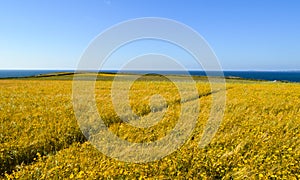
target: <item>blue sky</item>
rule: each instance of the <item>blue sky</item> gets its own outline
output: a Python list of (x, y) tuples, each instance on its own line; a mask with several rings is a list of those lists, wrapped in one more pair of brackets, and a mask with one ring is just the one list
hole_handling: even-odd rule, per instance
[[(203, 36), (210, 45), (218, 57), (223, 69), (228, 70), (291, 70), (300, 69), (300, 1), (296, 0), (279, 1), (263, 0), (246, 0), (242, 1), (232, 0), (220, 0), (210, 1), (192, 0), (188, 1), (178, 0), (153, 0), (149, 1), (143, 0), (93, 0), (81, 1), (77, 0), (63, 1), (54, 0), (50, 1), (26, 0), (28, 1), (2, 0), (0, 4), (0, 69), (75, 69), (80, 57), (91, 41), (101, 32), (117, 23), (135, 18), (148, 17), (160, 17), (172, 19), (186, 24)], [(109, 68), (117, 68), (118, 60), (109, 64)], [(189, 59), (185, 59), (187, 68), (194, 66)]]

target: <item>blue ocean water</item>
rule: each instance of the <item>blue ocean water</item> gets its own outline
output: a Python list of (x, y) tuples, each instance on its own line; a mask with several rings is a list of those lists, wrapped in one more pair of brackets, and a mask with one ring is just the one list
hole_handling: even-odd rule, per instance
[(71, 70), (0, 70), (0, 78), (8, 78), (19, 77), (23, 77), (36, 76), (42, 74), (46, 74), (60, 72), (75, 72)]
[[(225, 71), (223, 72), (226, 77), (238, 77), (246, 79), (260, 80), (275, 81), (275, 80), (279, 81), (300, 82), (300, 71)], [(59, 72), (74, 72), (74, 70), (0, 70), (0, 78), (24, 77), (40, 75), (41, 74), (45, 74)], [(151, 73), (166, 74), (185, 74), (185, 72), (175, 71), (157, 71)], [(204, 71), (190, 71), (188, 72), (192, 75), (202, 76), (206, 76), (206, 72)], [(102, 72), (110, 72), (115, 73), (119, 71), (113, 70), (107, 70)], [(219, 73), (217, 72), (211, 72), (208, 74), (213, 75), (219, 75)], [(145, 72), (139, 71), (134, 71), (133, 72), (139, 73), (143, 73)]]
[[(300, 71), (224, 71), (224, 76), (229, 77), (239, 77), (245, 79), (261, 80), (274, 81), (283, 81), (296, 82), (300, 82)], [(203, 72), (195, 71), (191, 71), (190, 74), (193, 75), (205, 75), (205, 73)]]

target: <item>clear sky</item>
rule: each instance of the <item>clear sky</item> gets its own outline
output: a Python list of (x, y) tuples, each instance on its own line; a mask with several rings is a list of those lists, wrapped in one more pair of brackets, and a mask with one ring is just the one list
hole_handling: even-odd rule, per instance
[[(194, 29), (206, 39), (217, 55), (222, 66), (226, 70), (291, 70), (300, 69), (300, 0), (277, 1), (271, 0), (208, 0), (204, 1), (198, 0), (90, 0), (83, 1), (75, 0), (51, 0), (46, 1), (32, 0), (21, 1), (13, 0), (2, 0), (0, 4), (0, 69), (72, 69), (76, 67), (82, 53), (93, 39), (100, 33), (111, 26), (126, 20), (143, 17), (160, 17), (173, 19), (183, 23)], [(114, 68), (112, 62), (109, 67)]]

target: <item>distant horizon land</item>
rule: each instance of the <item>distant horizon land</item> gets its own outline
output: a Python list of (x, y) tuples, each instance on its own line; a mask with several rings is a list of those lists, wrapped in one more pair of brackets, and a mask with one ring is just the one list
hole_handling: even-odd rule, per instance
[(52, 69), (45, 69), (41, 70), (33, 69), (7, 69), (3, 70), (0, 70), (0, 78), (25, 77), (38, 76), (43, 74), (62, 73), (106, 73), (121, 74), (125, 73), (134, 74), (151, 74), (174, 75), (181, 75), (204, 76), (212, 76), (237, 77), (245, 79), (265, 80), (272, 81), (281, 81), (296, 82), (300, 82), (300, 70), (264, 70), (266, 71), (260, 70), (233, 70), (235, 71), (229, 70), (216, 71), (210, 70), (211, 71), (200, 70), (143, 70), (109, 70), (105, 69), (99, 70), (82, 70), (78, 71), (74, 69), (65, 70), (61, 69), (60, 70)]
[[(173, 69), (175, 70), (154, 69), (127, 69), (123, 70), (113, 69), (100, 69), (102, 70), (95, 69), (91, 69), (81, 70), (75, 69), (69, 68), (71, 69), (65, 68), (67, 69), (61, 68), (9, 68), (1, 69), (0, 67), (0, 71), (42, 71), (99, 71), (97, 72), (106, 71), (129, 71), (185, 71), (183, 70), (179, 70)], [(300, 71), (300, 67), (299, 69), (257, 69), (222, 69), (221, 71), (243, 71), (248, 72), (246, 71), (259, 72), (284, 72), (291, 71), (289, 72), (296, 71)], [(185, 69), (188, 71), (218, 71), (220, 70), (213, 70), (195, 69)]]

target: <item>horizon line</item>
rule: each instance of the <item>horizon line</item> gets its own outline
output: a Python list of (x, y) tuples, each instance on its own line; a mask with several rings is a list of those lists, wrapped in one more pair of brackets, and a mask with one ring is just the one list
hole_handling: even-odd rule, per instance
[[(141, 69), (138, 70), (134, 69), (128, 69), (124, 70), (112, 69), (104, 69), (98, 70), (100, 69), (94, 69), (80, 70), (72, 68), (68, 69), (58, 68), (4, 68), (0, 68), (0, 71), (9, 70), (34, 70), (38, 71), (39, 70), (43, 70), (48, 71), (46, 70), (53, 71), (185, 71), (183, 70), (175, 70), (177, 69), (171, 70), (166, 70), (160, 69), (162, 70)], [(257, 72), (261, 71), (268, 72), (268, 71), (272, 72), (277, 71), (300, 71), (300, 69), (262, 69), (222, 69), (221, 71), (259, 71)], [(202, 69), (185, 69), (188, 71), (207, 71), (203, 69)], [(208, 71), (219, 71), (221, 70), (206, 70)]]

